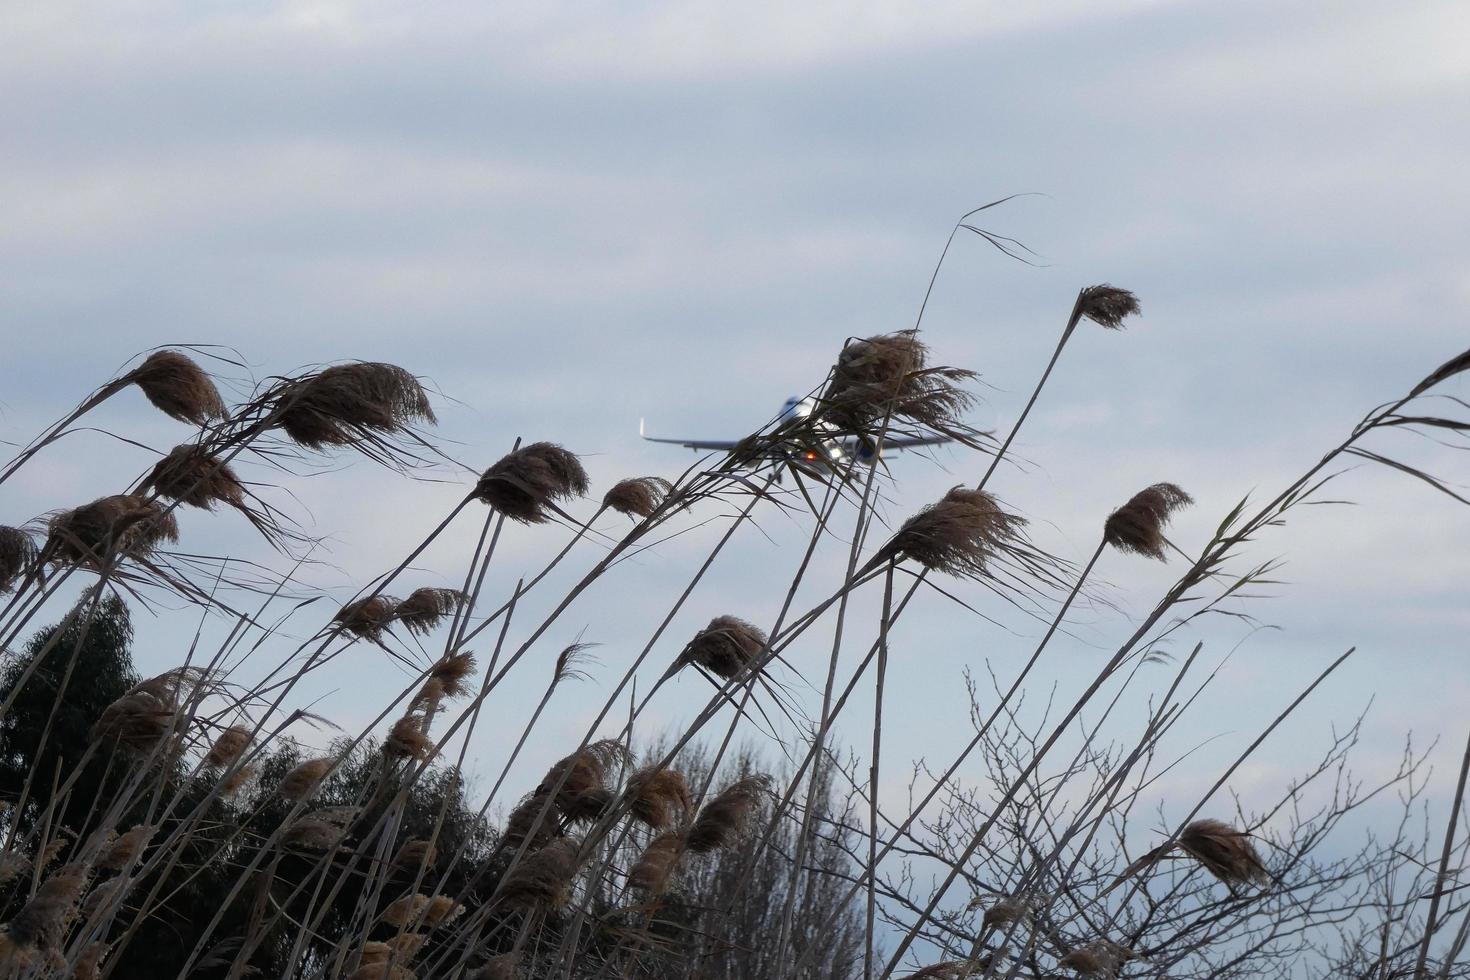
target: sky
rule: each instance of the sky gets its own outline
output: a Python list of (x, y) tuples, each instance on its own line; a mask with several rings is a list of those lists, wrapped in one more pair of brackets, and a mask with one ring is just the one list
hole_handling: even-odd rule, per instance
[[(941, 270), (921, 325), (937, 361), (981, 372), (980, 426), (1007, 427), (1049, 355), (1077, 288), (1106, 280), (1137, 292), (1144, 311), (1123, 333), (1080, 332), (992, 489), (1031, 521), (1036, 540), (1073, 561), (1088, 556), (1106, 513), (1144, 485), (1170, 479), (1197, 497), (1173, 538), (1196, 549), (1241, 496), (1283, 488), (1376, 404), (1395, 397), (1470, 341), (1470, 195), (1462, 178), (1470, 142), (1470, 11), (1461, 3), (745, 3), (10, 3), (0, 4), (6, 55), (0, 59), (0, 439), (23, 442), (142, 351), (163, 344), (228, 344), (250, 367), (221, 369), (234, 384), (344, 358), (393, 361), (430, 381), (452, 454), (479, 470), (520, 439), (557, 441), (582, 454), (598, 488), (626, 475), (680, 472), (695, 457), (636, 436), (740, 437), (821, 379), (845, 339), (910, 327), (952, 224), (973, 206), (1019, 193), (982, 220), (1036, 252), (1028, 266), (962, 234)], [(1448, 780), (1466, 734), (1470, 511), (1400, 474), (1360, 468), (1333, 492), (1352, 504), (1304, 510), (1255, 546), (1256, 559), (1283, 557), (1282, 585), (1248, 608), (1268, 630), (1222, 621), (1188, 635), (1224, 666), (1178, 749), (1205, 741), (1227, 762), (1329, 661), (1353, 645), (1359, 650), (1231, 783), (1247, 802), (1269, 800), (1371, 701), (1357, 764), (1368, 775), (1389, 770), (1410, 731)], [(601, 643), (592, 682), (560, 699), (511, 781), (523, 784), (576, 740), (713, 538), (707, 532), (647, 554), (551, 633), (474, 743), (469, 762), (486, 781), (498, 774), (497, 731), (515, 730), (559, 646), (581, 634)], [(902, 800), (905, 767), (967, 724), (963, 671), (1011, 676), (1039, 629), (1012, 617), (996, 630), (935, 595), (895, 637), (885, 799)], [(340, 599), (396, 563), (464, 493), (465, 472), (426, 485), (347, 458), (273, 498), (331, 544), (310, 580)], [(654, 674), (711, 615), (770, 620), (799, 555), (806, 528), (773, 515), (737, 542), (654, 651)], [(0, 489), (0, 522), (14, 523), (109, 492), (150, 465), (148, 452), (95, 433), (78, 433)], [(1098, 570), (1114, 608), (1087, 609), (1038, 675), (1036, 696), (1082, 684), (1179, 570), (1110, 553)], [(348, 730), (369, 722), (377, 694), (403, 682), (380, 652), (358, 650), (302, 693)], [(981, 471), (976, 457), (947, 449), (894, 461), (890, 524)], [(162, 450), (188, 435), (131, 392), (111, 400), (93, 423)], [(139, 662), (160, 670), (179, 662), (199, 621), (191, 612), (138, 614)], [(511, 529), (490, 580), (502, 593), (566, 538), (558, 528)], [(185, 542), (200, 552), (267, 555), (234, 515), (184, 515)], [(406, 586), (457, 584), (479, 524), (474, 516), (422, 559)], [(1464, 486), (1465, 457), (1406, 437), (1387, 446)], [(1159, 786), (1174, 809), (1210, 784), (1205, 766)], [(646, 731), (677, 724), (697, 689), (654, 702)], [(792, 656), (819, 685), (830, 632)], [(861, 752), (866, 705), (841, 735)], [(839, 542), (819, 553), (820, 570), (840, 570)]]

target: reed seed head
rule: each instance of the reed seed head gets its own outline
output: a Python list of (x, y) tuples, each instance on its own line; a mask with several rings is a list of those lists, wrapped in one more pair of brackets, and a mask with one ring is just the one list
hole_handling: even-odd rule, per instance
[(273, 414), (276, 423), (295, 443), (313, 449), (351, 445), (380, 436), (406, 432), (417, 422), (437, 422), (424, 387), (409, 371), (395, 365), (378, 362), (356, 362), (329, 367), (316, 374), (284, 383), (274, 399)]
[(472, 971), (468, 974), (466, 980), (514, 980), (520, 958), (518, 953), (512, 952), (491, 957), (486, 963)]
[(378, 641), (394, 619), (399, 600), (391, 596), (378, 594), (349, 602), (341, 608), (333, 620), (357, 638)]
[(176, 419), (202, 425), (212, 419), (224, 418), (227, 414), (223, 399), (211, 378), (193, 359), (177, 351), (164, 350), (151, 353), (139, 367), (125, 376), (125, 381), (136, 384), (155, 407)]
[(885, 417), (892, 425), (916, 425), (943, 432), (962, 428), (960, 418), (975, 402), (974, 396), (961, 386), (975, 377), (974, 372), (948, 367), (928, 367), (929, 350), (912, 329), (848, 342), (839, 355), (828, 384), (820, 397), (818, 415), (843, 431), (871, 438), (877, 434)]
[(130, 865), (143, 851), (156, 828), (149, 825), (138, 825), (119, 836), (110, 846), (97, 863), (98, 868), (109, 871), (119, 871)]
[(668, 480), (657, 477), (637, 477), (623, 480), (614, 485), (606, 494), (603, 501), (604, 506), (630, 517), (647, 518), (655, 511), (672, 489), (672, 485)]
[(438, 851), (433, 842), (425, 839), (415, 838), (405, 841), (392, 859), (392, 867), (397, 870), (416, 873), (422, 868), (432, 867), (436, 863)]
[(1104, 536), (1106, 542), (1120, 550), (1166, 561), (1164, 529), (1172, 518), (1174, 512), (1192, 503), (1192, 498), (1175, 484), (1159, 483), (1147, 488), (1133, 496), (1127, 503), (1113, 512), (1105, 521)]
[(282, 835), (282, 839), (286, 846), (310, 851), (327, 851), (335, 849), (345, 835), (345, 829), (330, 820), (314, 815), (306, 815), (293, 822)]
[(766, 634), (751, 623), (729, 615), (722, 615), (715, 618), (688, 643), (675, 663), (674, 669), (689, 663), (698, 664), (717, 676), (728, 680), (737, 676), (765, 650), (768, 640)]
[(1121, 330), (1127, 317), (1139, 314), (1141, 308), (1137, 296), (1128, 290), (1104, 284), (1083, 288), (1079, 300), (1080, 315), (1108, 329)]
[(628, 884), (632, 888), (654, 896), (663, 894), (667, 889), (677, 868), (679, 860), (686, 848), (686, 842), (683, 835), (676, 831), (667, 831), (654, 837), (644, 850), (628, 873)]
[(1107, 940), (1098, 940), (1074, 949), (1059, 960), (1059, 965), (1084, 976), (1114, 976), (1123, 963), (1134, 956), (1131, 950)]
[(428, 634), (454, 612), (466, 597), (457, 589), (424, 587), (416, 590), (396, 606), (395, 617), (413, 633)]
[(229, 767), (237, 761), (249, 746), (251, 737), (251, 729), (241, 725), (234, 725), (221, 732), (214, 742), (204, 760), (204, 765), (210, 768), (221, 769)]
[(30, 534), (18, 528), (0, 525), (0, 595), (8, 592), (19, 577), (33, 568), (38, 554), (36, 545)]
[(567, 838), (557, 838), (527, 856), (510, 870), (501, 884), (502, 899), (511, 907), (547, 910), (558, 908), (567, 902), (581, 859), (579, 844)]
[(1194, 858), (1214, 876), (1227, 884), (1267, 883), (1271, 878), (1248, 833), (1236, 829), (1221, 821), (1213, 819), (1200, 819), (1189, 824), (1179, 835), (1176, 846)]
[(47, 552), (55, 562), (72, 562), (94, 569), (102, 568), (115, 555), (146, 560), (164, 543), (178, 541), (179, 531), (176, 517), (160, 502), (133, 495), (122, 494), (100, 498), (86, 505), (53, 514), (48, 521)]
[(279, 794), (286, 799), (297, 801), (308, 799), (318, 791), (322, 782), (332, 768), (335, 760), (328, 758), (314, 758), (303, 762), (291, 769), (282, 780), (278, 789)]
[(470, 651), (446, 654), (432, 666), (429, 675), (430, 679), (437, 680), (442, 687), (445, 696), (453, 698), (466, 694), (468, 689), (465, 682), (474, 672), (476, 666), (474, 656)]
[(879, 549), (866, 569), (872, 569), (887, 560), (908, 557), (930, 570), (958, 576), (982, 577), (988, 573), (989, 562), (998, 553), (1012, 549), (1021, 543), (1025, 519), (1004, 511), (996, 499), (985, 491), (958, 486), (949, 491), (941, 500), (925, 508), (906, 521), (889, 541)]
[(687, 835), (687, 847), (692, 852), (702, 854), (733, 845), (745, 830), (761, 798), (768, 790), (769, 776), (757, 774), (737, 780), (706, 803), (695, 820)]
[(507, 517), (524, 524), (543, 523), (551, 518), (558, 502), (586, 495), (590, 485), (588, 476), (578, 457), (561, 446), (546, 442), (537, 442), (510, 452), (486, 470), (478, 482), (473, 495)]
[(627, 790), (631, 800), (631, 815), (655, 830), (662, 830), (684, 820), (692, 807), (692, 797), (684, 775), (675, 769), (650, 767), (639, 770), (629, 777)]
[(245, 507), (245, 488), (229, 464), (214, 457), (205, 447), (195, 444), (183, 444), (176, 447), (153, 467), (143, 484), (144, 488), (154, 490), (162, 497), (202, 509), (211, 510), (220, 503), (239, 508)]

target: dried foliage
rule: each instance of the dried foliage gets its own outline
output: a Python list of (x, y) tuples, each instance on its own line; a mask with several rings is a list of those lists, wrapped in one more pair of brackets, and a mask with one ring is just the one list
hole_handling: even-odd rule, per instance
[(633, 817), (656, 830), (662, 830), (683, 821), (693, 805), (690, 790), (683, 774), (674, 769), (648, 767), (634, 772), (628, 779), (627, 792), (631, 801), (630, 812)]
[(129, 866), (140, 855), (157, 828), (149, 825), (138, 825), (118, 837), (103, 854), (96, 864), (98, 869), (110, 871), (119, 871)]
[(517, 953), (506, 953), (491, 958), (486, 963), (467, 974), (467, 980), (514, 980), (521, 955)]
[(683, 835), (676, 831), (667, 831), (654, 837), (627, 874), (629, 887), (651, 895), (661, 895), (667, 890), (687, 845)]
[(559, 908), (567, 903), (581, 859), (579, 844), (571, 839), (557, 838), (530, 854), (512, 869), (501, 885), (501, 899), (511, 907), (547, 910)]
[(510, 519), (526, 524), (544, 523), (560, 510), (557, 504), (586, 494), (590, 486), (589, 478), (578, 457), (562, 447), (548, 442), (537, 442), (510, 452), (486, 470), (477, 483), (474, 496)]
[(238, 761), (250, 744), (251, 732), (248, 727), (236, 725), (225, 729), (216, 739), (204, 759), (203, 764), (207, 767), (219, 769), (226, 768)]
[(307, 760), (292, 768), (282, 780), (278, 788), (279, 794), (286, 799), (296, 801), (308, 799), (315, 794), (335, 763), (333, 758), (316, 758)]
[(909, 425), (961, 437), (966, 431), (961, 418), (975, 402), (974, 396), (961, 386), (976, 377), (973, 372), (957, 368), (928, 366), (929, 350), (913, 329), (849, 342), (840, 353), (828, 383), (819, 400), (818, 419), (836, 427), (838, 431), (873, 438), (888, 420), (889, 429), (896, 425)]
[(1144, 489), (1111, 514), (1105, 522), (1104, 539), (1108, 544), (1121, 550), (1161, 560), (1167, 559), (1163, 529), (1169, 522), (1174, 512), (1192, 503), (1192, 498), (1179, 487), (1170, 483), (1159, 483)]
[(1072, 970), (1081, 976), (1114, 976), (1122, 965), (1134, 955), (1125, 947), (1106, 940), (1098, 940), (1074, 949), (1059, 960), (1059, 966)]
[(353, 601), (343, 606), (334, 619), (346, 631), (359, 638), (378, 642), (395, 618), (399, 600), (391, 596), (377, 594)]

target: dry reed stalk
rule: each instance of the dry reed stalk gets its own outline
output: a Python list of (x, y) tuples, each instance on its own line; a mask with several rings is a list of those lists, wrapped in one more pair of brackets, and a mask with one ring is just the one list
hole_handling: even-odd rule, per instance
[(176, 419), (202, 425), (213, 419), (225, 418), (227, 413), (223, 400), (211, 377), (193, 360), (180, 352), (164, 350), (151, 353), (138, 367), (120, 379), (122, 384), (136, 384), (155, 407)]
[(949, 491), (942, 499), (909, 518), (857, 575), (862, 576), (888, 561), (909, 558), (929, 570), (959, 576), (983, 577), (988, 574), (989, 563), (996, 554), (1012, 549), (1021, 543), (1025, 519), (1006, 512), (992, 495), (985, 491), (958, 486)]
[(1174, 512), (1192, 503), (1192, 498), (1178, 486), (1170, 483), (1159, 483), (1140, 491), (1107, 518), (1104, 530), (1105, 541), (1120, 550), (1161, 560), (1167, 559), (1163, 529), (1170, 521)]
[(737, 677), (747, 666), (755, 661), (767, 645), (768, 639), (765, 633), (751, 623), (729, 615), (722, 615), (715, 618), (688, 643), (670, 669), (670, 675), (686, 664), (694, 663), (727, 680)]
[(627, 792), (631, 800), (630, 811), (633, 818), (656, 830), (663, 830), (686, 819), (692, 807), (691, 793), (685, 777), (679, 771), (669, 768), (647, 767), (632, 774), (628, 779)]
[(510, 452), (486, 470), (477, 483), (473, 496), (511, 519), (524, 524), (544, 523), (561, 510), (556, 503), (585, 495), (590, 487), (590, 481), (578, 457), (562, 447), (548, 442), (537, 442)]
[(447, 617), (451, 615), (465, 599), (464, 594), (457, 589), (424, 587), (416, 590), (396, 606), (395, 618), (402, 623), (413, 633), (426, 634), (435, 628)]
[(33, 568), (38, 554), (38, 550), (30, 534), (21, 529), (7, 526), (0, 526), (0, 595), (10, 590), (15, 580)]
[(733, 845), (745, 830), (761, 798), (768, 790), (770, 781), (769, 776), (758, 774), (740, 779), (728, 786), (705, 804), (689, 830), (686, 844), (691, 852), (702, 854)]
[(53, 562), (76, 563), (95, 570), (103, 567), (116, 555), (136, 559), (148, 559), (164, 542), (177, 542), (179, 534), (177, 520), (161, 502), (133, 495), (122, 494), (103, 497), (85, 505), (53, 514), (47, 521), (48, 536), (45, 552)]
[(395, 365), (378, 362), (356, 362), (329, 367), (314, 375), (284, 383), (274, 398), (273, 421), (297, 444), (313, 449), (357, 444), (376, 435), (390, 435), (408, 431), (416, 422), (437, 422), (425, 389), (411, 373)]
[(639, 518), (647, 518), (653, 514), (674, 487), (668, 480), (657, 477), (639, 477), (622, 480), (615, 485), (604, 495), (603, 506), (614, 510), (623, 515)]
[(1081, 316), (1091, 320), (1108, 329), (1121, 330), (1127, 317), (1139, 314), (1141, 309), (1137, 296), (1128, 290), (1105, 284), (1082, 289), (1078, 303), (1078, 309)]
[(667, 890), (686, 847), (684, 835), (676, 831), (667, 831), (654, 837), (641, 854), (628, 873), (628, 883), (630, 887), (652, 896), (661, 895)]

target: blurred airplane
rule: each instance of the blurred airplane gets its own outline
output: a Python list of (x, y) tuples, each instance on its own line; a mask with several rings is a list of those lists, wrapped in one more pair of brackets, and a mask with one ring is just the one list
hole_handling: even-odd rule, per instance
[[(791, 440), (774, 444), (763, 454), (766, 459), (788, 462), (800, 469), (810, 472), (824, 466), (835, 471), (843, 471), (854, 462), (873, 464), (879, 455), (871, 441), (851, 435), (834, 436), (813, 439)], [(697, 451), (729, 451), (742, 444), (746, 439), (700, 439), (653, 437), (645, 434), (643, 422), (640, 418), (640, 436), (646, 441), (677, 445)], [(792, 396), (783, 405), (777, 419), (778, 426), (789, 421), (812, 416), (816, 408), (816, 398)], [(934, 436), (885, 437), (882, 450), (896, 449), (901, 450), (941, 444), (953, 441), (949, 436)]]

